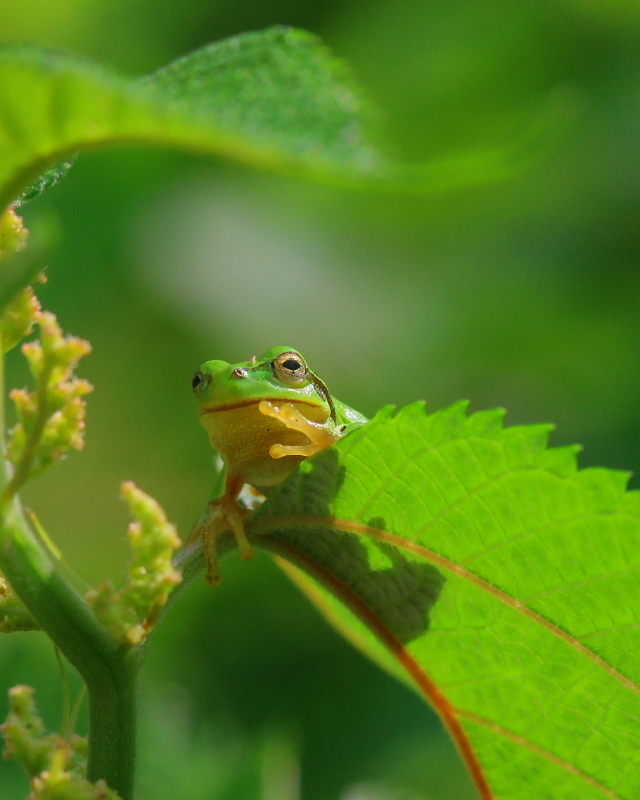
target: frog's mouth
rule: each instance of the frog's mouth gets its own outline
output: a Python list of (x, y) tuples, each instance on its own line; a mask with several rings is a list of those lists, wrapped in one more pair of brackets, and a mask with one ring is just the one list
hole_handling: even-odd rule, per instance
[(252, 399), (203, 408), (199, 411), (198, 416), (203, 416), (208, 414), (238, 409), (258, 404), (265, 401), (278, 405), (286, 403), (305, 405), (318, 409), (320, 405), (307, 400), (294, 400), (272, 397), (262, 397), (260, 398)]

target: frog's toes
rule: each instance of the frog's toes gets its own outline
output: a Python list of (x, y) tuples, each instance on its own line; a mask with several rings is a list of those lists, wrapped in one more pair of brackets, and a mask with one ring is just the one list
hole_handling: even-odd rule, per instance
[(207, 565), (206, 582), (212, 586), (217, 586), (222, 580), (218, 565), (218, 538), (225, 530), (229, 530), (234, 534), (239, 550), (240, 557), (245, 560), (252, 559), (256, 553), (246, 537), (243, 519), (250, 511), (238, 504), (234, 497), (223, 496), (209, 503), (208, 512), (200, 518), (191, 533), (187, 543), (192, 543), (202, 537), (204, 555)]
[(247, 539), (243, 521), (245, 516), (250, 513), (249, 510), (240, 505), (235, 498), (224, 496), (210, 503), (210, 508), (215, 509), (218, 515), (217, 520), (217, 524), (218, 532), (228, 529), (234, 534), (239, 550), (241, 559), (248, 560), (255, 556), (255, 551)]
[(203, 536), (203, 552), (205, 557), (207, 568), (205, 579), (206, 583), (211, 586), (217, 586), (221, 583), (222, 579), (219, 569), (217, 546), (217, 539), (218, 533), (212, 527), (205, 529)]

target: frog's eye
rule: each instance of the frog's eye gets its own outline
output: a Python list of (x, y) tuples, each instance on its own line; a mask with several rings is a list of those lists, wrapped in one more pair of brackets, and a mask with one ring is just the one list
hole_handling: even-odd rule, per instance
[(290, 385), (300, 385), (309, 379), (309, 371), (307, 366), (302, 357), (297, 352), (289, 351), (278, 356), (272, 363), (272, 367), (275, 375), (282, 381)]
[(204, 375), (201, 371), (197, 371), (193, 377), (192, 382), (192, 387), (194, 391), (197, 391), (204, 381)]

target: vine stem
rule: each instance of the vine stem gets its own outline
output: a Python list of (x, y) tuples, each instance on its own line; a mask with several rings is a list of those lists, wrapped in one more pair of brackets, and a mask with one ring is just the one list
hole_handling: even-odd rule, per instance
[(125, 800), (132, 800), (133, 794), (135, 759), (135, 689), (137, 665), (133, 652), (119, 645), (98, 622), (86, 601), (75, 592), (58, 573), (48, 554), (44, 552), (28, 527), (18, 500), (14, 499), (11, 503), (2, 507), (0, 518), (0, 567), (18, 595), (45, 631), (79, 672), (87, 686), (89, 710), (89, 745), (87, 776), (91, 781), (102, 779)]
[[(87, 685), (89, 712), (89, 745), (87, 776), (91, 782), (102, 779), (125, 800), (133, 800), (135, 757), (135, 688), (137, 668), (136, 653), (118, 644), (96, 619), (89, 605), (61, 576), (55, 563), (34, 535), (26, 520), (18, 497), (4, 495), (0, 508), (0, 568), (17, 594), (44, 630), (79, 672)], [(11, 480), (10, 468), (5, 459), (4, 400), (4, 361), (0, 337), (0, 438), (3, 457), (0, 461), (0, 483), (5, 489)]]

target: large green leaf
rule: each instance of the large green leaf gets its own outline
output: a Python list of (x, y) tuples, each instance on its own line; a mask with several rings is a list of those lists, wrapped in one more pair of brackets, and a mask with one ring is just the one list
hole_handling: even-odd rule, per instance
[(349, 637), (393, 671), (403, 670), (410, 681), (434, 704), (461, 750), (482, 797), (562, 800), (640, 797), (640, 692), (636, 683), (640, 666), (640, 492), (625, 492), (626, 474), (600, 469), (576, 470), (576, 448), (545, 449), (549, 426), (502, 428), (502, 411), (483, 412), (467, 417), (464, 403), (428, 416), (421, 402), (394, 413), (385, 408), (371, 423), (303, 464), (247, 522), (252, 540), (298, 566), (297, 580)]
[(209, 45), (178, 60), (145, 79), (132, 82), (65, 53), (31, 46), (0, 46), (0, 209), (22, 194), (26, 200), (58, 180), (68, 167), (68, 160), (76, 151), (110, 144), (140, 142), (179, 147), (232, 158), (254, 166), (345, 185), (380, 185), (423, 190), (501, 178), (523, 164), (522, 141), (504, 148), (469, 152), (438, 163), (413, 166), (391, 163), (380, 156), (365, 134), (367, 109), (345, 68), (316, 38), (302, 31), (278, 27)]

